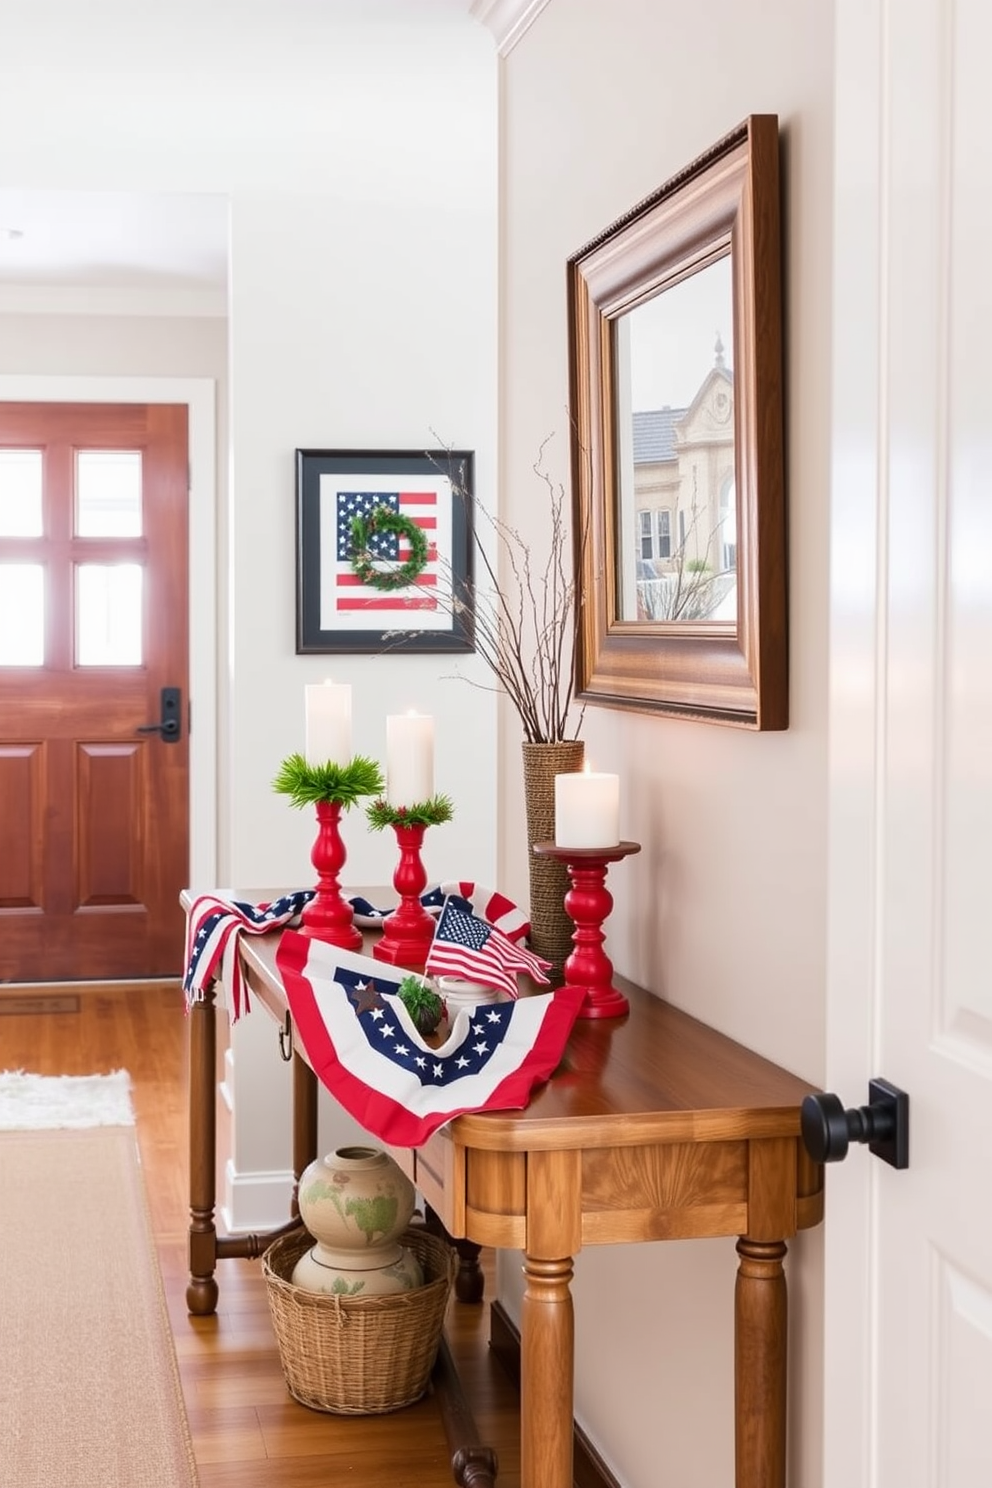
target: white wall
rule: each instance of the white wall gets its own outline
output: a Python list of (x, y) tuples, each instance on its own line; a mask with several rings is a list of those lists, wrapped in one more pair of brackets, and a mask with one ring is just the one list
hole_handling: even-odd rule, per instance
[[(821, 1078), (824, 1046), (829, 438), (831, 263), (832, 6), (820, 0), (714, 0), (700, 8), (648, 0), (551, 0), (505, 61), (502, 88), (502, 238), (501, 496), (506, 517), (534, 533), (531, 463), (548, 433), (558, 475), (568, 480), (566, 260), (578, 248), (751, 113), (778, 113), (783, 141), (787, 469), (789, 529), (791, 727), (782, 734), (762, 734), (599, 708), (587, 710), (583, 732), (593, 767), (620, 772), (623, 796), (621, 834), (642, 842), (642, 853), (615, 869), (608, 949), (619, 970), (813, 1082)], [(576, 1265), (577, 1415), (626, 1488), (705, 1488), (732, 1481), (732, 1320), (735, 1261), (732, 1242), (587, 1249)], [(816, 1231), (794, 1241), (788, 1263), (792, 1332), (789, 1482), (809, 1488), (821, 1483), (822, 1241)], [(505, 719), (501, 883), (520, 893), (523, 855), (516, 725)], [(500, 1278), (512, 1304), (520, 1292), (516, 1266), (504, 1265)]]
[[(387, 199), (365, 202), (360, 210), (329, 196), (282, 197), (277, 220), (268, 197), (239, 197), (233, 202), (231, 317), (233, 484), (232, 734), (246, 743), (232, 751), (233, 799), (252, 802), (252, 813), (233, 819), (230, 838), (233, 875), (247, 884), (298, 878), (314, 837), (313, 817), (294, 812), (267, 787), (281, 757), (302, 746), (303, 684), (327, 677), (355, 684), (355, 749), (382, 761), (385, 754), (385, 714), (413, 707), (436, 714), (436, 784), (455, 798), (456, 820), (427, 834), (424, 852), (429, 875), (495, 881), (495, 832), (488, 783), (495, 773), (495, 710), (492, 700), (449, 678), (457, 671), (478, 678), (477, 658), (429, 655), (292, 658), (295, 617), (292, 458), (293, 447), (425, 449), (442, 443), (477, 449), (476, 480), (489, 505), (494, 501), (495, 327), (495, 202), (436, 190), (424, 179), (424, 199), (397, 205)], [(397, 859), (393, 834), (369, 834), (357, 810), (344, 817), (348, 882), (366, 884), (389, 882)], [(271, 277), (274, 257), (283, 267), (279, 284)], [(267, 704), (259, 708), (259, 682), (264, 684)], [(288, 293), (302, 283), (306, 294)]]
[(0, 313), (0, 372), (7, 374), (94, 377), (146, 376), (169, 377), (209, 377), (218, 383), (218, 443), (225, 443), (222, 421), (226, 403), (226, 324), (222, 318), (145, 315)]

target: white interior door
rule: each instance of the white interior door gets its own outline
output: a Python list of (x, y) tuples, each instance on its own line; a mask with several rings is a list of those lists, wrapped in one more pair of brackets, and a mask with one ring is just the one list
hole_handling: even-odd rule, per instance
[(835, 262), (835, 379), (832, 543), (830, 971), (828, 985), (828, 1084), (849, 1106), (866, 1102), (868, 1076), (882, 1075), (911, 1094), (911, 1168), (897, 1173), (859, 1149), (827, 1174), (825, 1488), (976, 1488), (992, 1482), (992, 1243), (992, 978), (988, 940), (992, 900), (992, 273), (992, 150), (986, 121), (992, 8), (983, 0), (838, 0)]

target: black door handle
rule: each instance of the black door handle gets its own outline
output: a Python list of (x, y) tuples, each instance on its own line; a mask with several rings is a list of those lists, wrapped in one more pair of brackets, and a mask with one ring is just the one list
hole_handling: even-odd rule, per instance
[(181, 734), (180, 712), (181, 702), (181, 689), (176, 687), (162, 687), (161, 692), (161, 717), (159, 723), (137, 726), (136, 733), (160, 733), (164, 741), (168, 743), (178, 742)]
[(877, 1078), (869, 1081), (869, 1102), (867, 1106), (846, 1110), (838, 1096), (831, 1093), (806, 1096), (801, 1105), (801, 1135), (808, 1154), (818, 1163), (841, 1161), (847, 1154), (850, 1142), (867, 1143), (871, 1152), (897, 1169), (907, 1168), (909, 1164), (909, 1096), (883, 1079)]

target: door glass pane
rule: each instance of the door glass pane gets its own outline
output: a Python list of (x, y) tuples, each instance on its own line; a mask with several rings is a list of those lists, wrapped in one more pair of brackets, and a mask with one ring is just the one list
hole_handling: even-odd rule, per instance
[(29, 449), (0, 449), (0, 537), (29, 537), (42, 535), (42, 451)]
[(142, 567), (137, 564), (102, 565), (98, 564), (81, 564), (76, 569), (77, 624), (76, 629), (76, 663), (80, 666), (134, 666), (142, 663)]
[(139, 450), (78, 450), (76, 456), (76, 535), (86, 537), (127, 537), (142, 535), (141, 493), (142, 456)]
[(44, 662), (44, 570), (41, 564), (0, 564), (0, 666), (41, 666)]

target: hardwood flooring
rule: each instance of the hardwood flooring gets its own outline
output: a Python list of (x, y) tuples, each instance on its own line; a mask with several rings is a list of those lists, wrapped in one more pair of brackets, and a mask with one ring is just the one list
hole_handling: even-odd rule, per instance
[[(47, 1074), (83, 1075), (127, 1068), (132, 1078), (137, 1130), (155, 1236), (202, 1488), (451, 1488), (450, 1455), (437, 1404), (431, 1395), (405, 1410), (382, 1416), (340, 1417), (308, 1410), (289, 1397), (280, 1365), (259, 1262), (224, 1260), (218, 1266), (220, 1301), (215, 1318), (192, 1318), (186, 1313), (187, 1133), (187, 1032), (181, 993), (173, 983), (78, 987), (78, 1011), (62, 1011), (50, 988), (0, 990), (0, 1068)], [(488, 1347), (488, 1307), (451, 1302), (446, 1334), (483, 1441), (495, 1448), (499, 1458), (498, 1488), (519, 1488), (519, 1415), (515, 1388)], [(491, 1257), (487, 1257), (487, 1294), (493, 1295)]]

